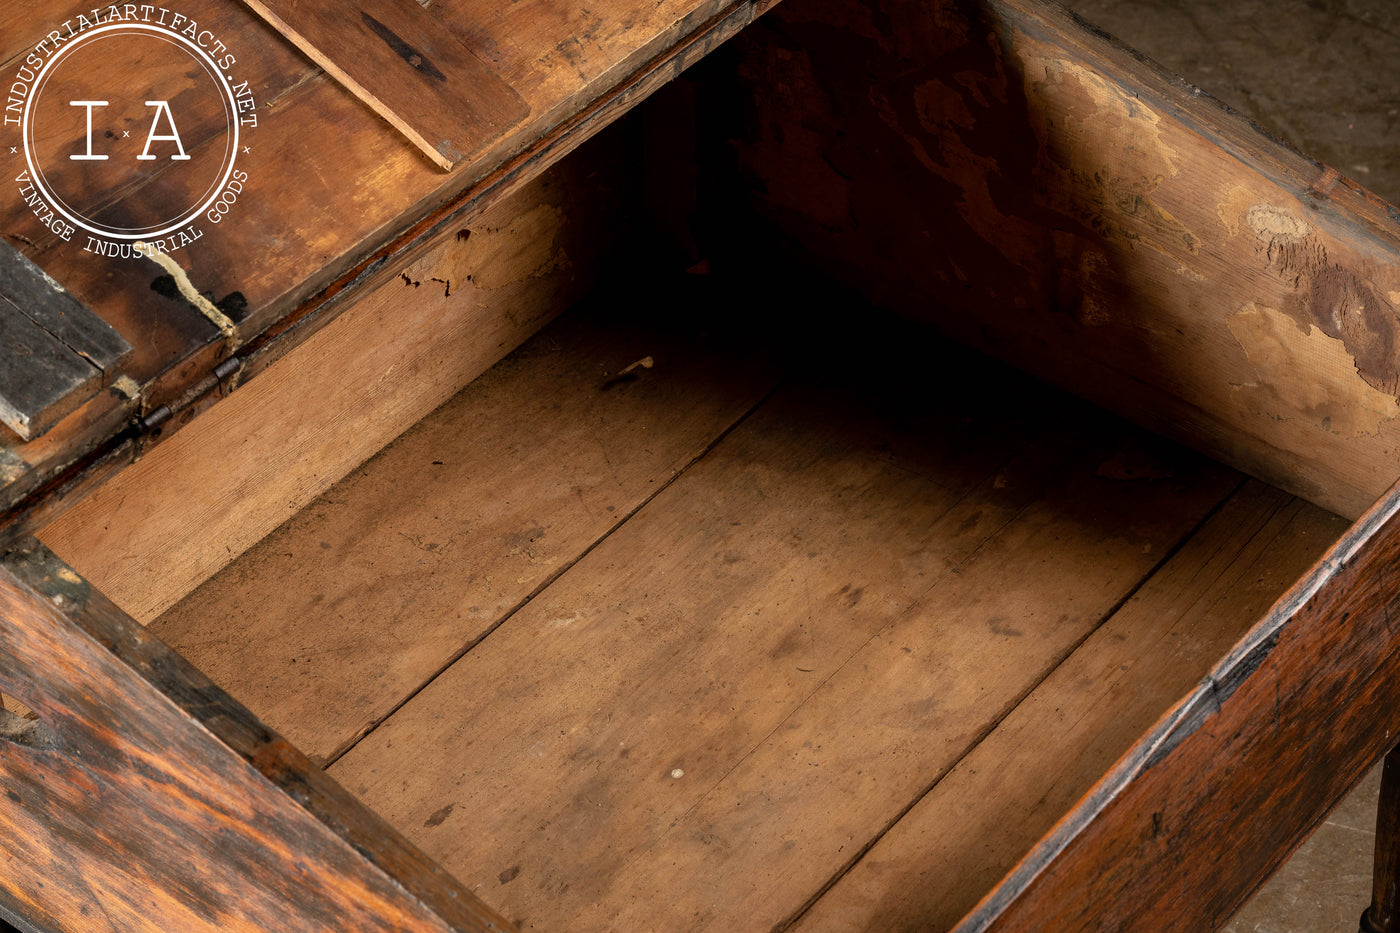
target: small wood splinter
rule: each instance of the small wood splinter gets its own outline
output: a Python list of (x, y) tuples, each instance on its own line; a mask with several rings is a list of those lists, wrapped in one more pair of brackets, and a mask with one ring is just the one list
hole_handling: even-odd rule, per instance
[(639, 376), (638, 369), (650, 369), (654, 367), (654, 359), (649, 355), (632, 362), (602, 384), (602, 389), (607, 390), (617, 385), (636, 380)]

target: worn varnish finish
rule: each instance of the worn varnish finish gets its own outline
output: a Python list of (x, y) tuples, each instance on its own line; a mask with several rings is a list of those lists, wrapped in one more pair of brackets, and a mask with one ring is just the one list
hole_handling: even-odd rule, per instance
[(891, 308), (940, 322), (947, 330), (1028, 370), (1351, 518), (1358, 515), (1400, 475), (1393, 450), (1400, 435), (1400, 244), (1391, 210), (1349, 181), (1271, 141), (1241, 118), (1090, 30), (1054, 5), (1025, 0), (987, 3), (819, 0), (778, 11), (743, 40), (743, 95), (753, 103), (755, 133), (739, 143), (739, 155), (758, 184), (755, 203), (801, 250)]
[(32, 540), (7, 553), (0, 565), (0, 691), (17, 697), (38, 715), (37, 725), (0, 710), (1, 833), (7, 855), (0, 897), (6, 908), (46, 928), (79, 931), (263, 931), (275, 929), (477, 931), (506, 928), (501, 920), (335, 785), (291, 747)]
[(458, 41), (434, 16), (412, 0), (372, 0), (348, 9), (338, 5), (280, 0), (244, 0), (252, 9), (395, 128), (436, 164), (449, 170), (495, 140), (528, 114), (528, 108), (515, 92)]

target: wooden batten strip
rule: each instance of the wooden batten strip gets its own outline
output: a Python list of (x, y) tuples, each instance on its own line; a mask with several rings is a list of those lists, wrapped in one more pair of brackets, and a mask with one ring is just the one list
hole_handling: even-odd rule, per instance
[(105, 374), (106, 381), (113, 379), (119, 366), (132, 353), (132, 347), (116, 330), (87, 308), (33, 262), (8, 244), (0, 241), (0, 292), (13, 303), (19, 312), (30, 318)]
[(101, 372), (18, 310), (12, 303), (0, 296), (0, 421), (24, 439), (32, 439), (92, 392)]
[(347, 7), (320, 2), (299, 3), (294, 0), (244, 0), (248, 6), (444, 170), (449, 170), (505, 133), (531, 111), (519, 94), (452, 36), (433, 15), (409, 0), (372, 0)]

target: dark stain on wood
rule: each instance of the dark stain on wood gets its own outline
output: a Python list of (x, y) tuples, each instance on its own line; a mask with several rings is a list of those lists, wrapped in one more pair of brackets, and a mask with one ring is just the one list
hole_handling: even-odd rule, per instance
[(424, 827), (436, 827), (442, 824), (452, 812), (454, 808), (454, 804), (449, 804), (432, 813), (424, 823)]
[[(248, 317), (249, 303), (241, 291), (232, 291), (224, 298), (211, 302), (232, 321), (239, 323)], [(164, 297), (183, 304), (189, 303), (181, 292), (173, 276), (165, 274), (155, 277), (150, 284), (151, 290)], [(212, 294), (206, 294), (206, 297), (212, 298)]]
[(248, 317), (249, 309), (249, 303), (243, 293), (239, 291), (233, 291), (221, 299), (215, 302), (216, 307), (234, 322), (239, 323)]
[(447, 76), (429, 59), (389, 28), (366, 12), (362, 12), (362, 18), (368, 28), (391, 48), (396, 54), (417, 71), (434, 80), (446, 83)]
[(163, 297), (175, 300), (183, 300), (173, 276), (168, 274), (164, 274), (152, 279), (150, 289)]

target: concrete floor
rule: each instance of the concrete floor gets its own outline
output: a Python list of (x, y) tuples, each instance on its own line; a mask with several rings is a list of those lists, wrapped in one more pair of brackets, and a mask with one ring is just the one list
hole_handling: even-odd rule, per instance
[[(1400, 203), (1400, 47), (1400, 3), (1391, 0), (1135, 0), (1064, 0), (1069, 8), (1252, 119), (1305, 154), (1334, 167), (1392, 202)], [(1223, 929), (1226, 933), (1351, 933), (1369, 902), (1379, 768), (1331, 816), (1283, 868)]]
[(1374, 854), (1374, 827), (1376, 800), (1379, 788), (1379, 767), (1348, 797), (1290, 860), (1223, 929), (1223, 933), (1351, 933), (1356, 930), (1359, 918), (1370, 902), (1371, 872)]
[(1067, 7), (1249, 117), (1302, 152), (1337, 169), (1393, 202), (1400, 203), (1400, 85), (1394, 64), (1400, 56), (1400, 3), (1390, 0), (1140, 0), (1066, 0)]

